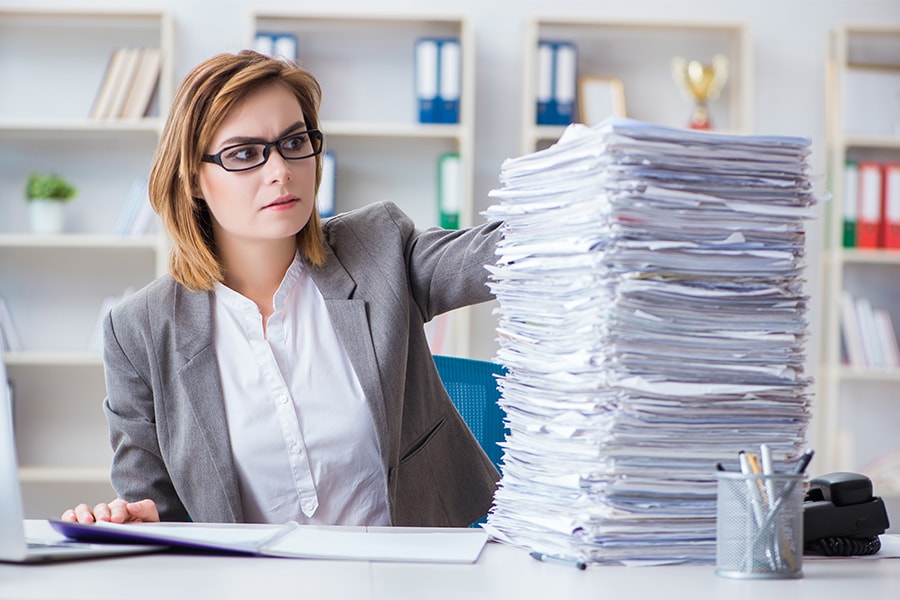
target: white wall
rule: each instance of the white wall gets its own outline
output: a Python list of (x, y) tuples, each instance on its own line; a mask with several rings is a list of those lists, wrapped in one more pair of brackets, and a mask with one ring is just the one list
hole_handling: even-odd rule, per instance
[[(112, 9), (125, 6), (168, 9), (175, 15), (177, 52), (176, 77), (180, 78), (197, 62), (215, 53), (241, 49), (249, 37), (249, 9), (324, 11), (330, 13), (398, 13), (470, 15), (475, 26), (477, 58), (475, 209), (487, 207), (487, 192), (496, 186), (501, 161), (519, 152), (522, 31), (529, 15), (581, 15), (597, 18), (745, 21), (750, 26), (753, 51), (753, 122), (756, 133), (809, 136), (813, 141), (813, 166), (816, 174), (825, 181), (824, 65), (827, 33), (833, 26), (844, 22), (900, 25), (900, 0), (457, 0), (398, 0), (376, 4), (368, 0), (333, 0), (312, 2), (301, 0), (101, 0), (78, 2), (45, 2), (38, 0), (0, 0), (0, 6), (24, 8), (42, 6)], [(813, 340), (808, 348), (813, 366), (819, 353), (817, 335), (819, 271), (820, 223), (810, 224), (810, 293), (813, 297)], [(478, 309), (473, 327), (474, 357), (490, 358), (495, 350), (491, 304)]]

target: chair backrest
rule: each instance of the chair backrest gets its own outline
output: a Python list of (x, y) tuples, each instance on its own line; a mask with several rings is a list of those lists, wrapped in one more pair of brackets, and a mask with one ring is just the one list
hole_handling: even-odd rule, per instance
[(434, 359), (444, 386), (457, 409), (487, 455), (499, 470), (503, 449), (497, 444), (505, 439), (504, 414), (498, 403), (500, 396), (496, 376), (505, 374), (505, 368), (497, 363), (466, 358), (438, 355), (434, 355)]

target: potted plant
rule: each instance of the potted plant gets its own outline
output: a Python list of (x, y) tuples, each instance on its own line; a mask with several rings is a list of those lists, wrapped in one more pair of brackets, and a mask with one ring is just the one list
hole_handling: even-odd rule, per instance
[(53, 234), (62, 232), (64, 223), (63, 204), (73, 198), (76, 194), (76, 188), (63, 178), (53, 173), (30, 173), (26, 185), (25, 194), (29, 204), (31, 228), (34, 233)]

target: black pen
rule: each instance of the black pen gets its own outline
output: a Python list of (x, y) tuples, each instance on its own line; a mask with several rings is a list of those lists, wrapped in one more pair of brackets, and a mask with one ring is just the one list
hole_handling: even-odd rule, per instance
[(793, 471), (793, 474), (798, 475), (804, 473), (812, 458), (814, 453), (813, 449), (807, 449), (801, 456)]
[(534, 558), (543, 562), (553, 562), (570, 566), (572, 566), (580, 570), (585, 570), (587, 565), (582, 561), (574, 559), (569, 559), (562, 557), (535, 551), (529, 553)]

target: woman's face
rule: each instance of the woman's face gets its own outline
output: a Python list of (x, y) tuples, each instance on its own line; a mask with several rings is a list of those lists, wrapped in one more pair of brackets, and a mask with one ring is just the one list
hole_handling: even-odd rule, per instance
[[(264, 164), (244, 171), (230, 172), (211, 162), (201, 162), (198, 180), (199, 196), (206, 201), (212, 216), (214, 236), (218, 245), (253, 244), (293, 237), (306, 225), (314, 208), (316, 168), (316, 157), (293, 160), (285, 160), (273, 145)], [(295, 148), (306, 140), (306, 136), (292, 137), (306, 130), (303, 113), (297, 98), (285, 87), (273, 85), (260, 90), (232, 109), (214, 136), (210, 147), (204, 150), (208, 156), (225, 151), (220, 158), (230, 166), (233, 159), (248, 164), (262, 159), (259, 146), (233, 147), (244, 144), (267, 143), (286, 138), (284, 149)]]

